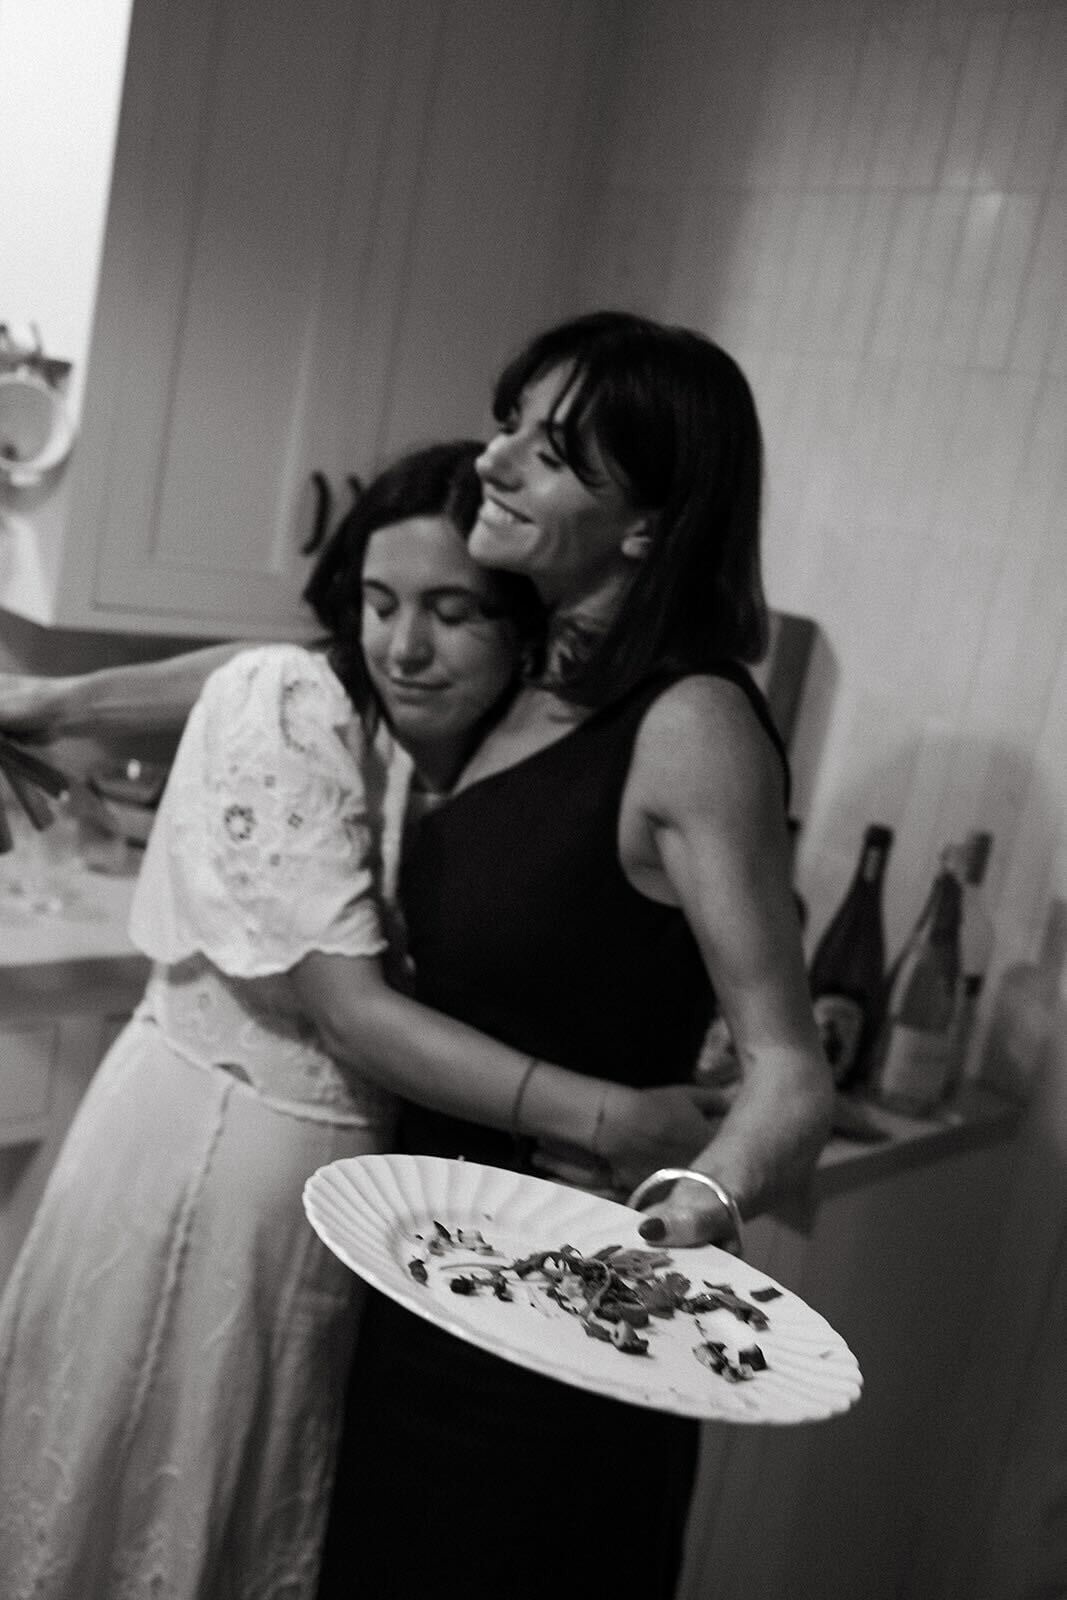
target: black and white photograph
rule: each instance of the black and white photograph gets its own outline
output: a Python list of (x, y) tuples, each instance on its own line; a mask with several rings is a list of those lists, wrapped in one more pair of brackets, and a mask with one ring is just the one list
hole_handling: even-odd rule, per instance
[(1066, 1600), (1067, 1560), (1067, 0), (0, 0), (0, 1600)]

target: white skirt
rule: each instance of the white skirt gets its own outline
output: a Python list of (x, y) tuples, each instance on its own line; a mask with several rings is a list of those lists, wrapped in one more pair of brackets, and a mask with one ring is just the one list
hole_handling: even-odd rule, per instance
[(307, 1176), (324, 1162), (381, 1148), (381, 1133), (280, 1112), (226, 1071), (196, 1067), (173, 1053), (154, 1024), (135, 1018), (110, 1051), (78, 1112), (0, 1306), (0, 1578), (4, 1600), (302, 1600), (314, 1593), (358, 1307), (358, 1281), (319, 1242), (302, 1212), (301, 1191)]

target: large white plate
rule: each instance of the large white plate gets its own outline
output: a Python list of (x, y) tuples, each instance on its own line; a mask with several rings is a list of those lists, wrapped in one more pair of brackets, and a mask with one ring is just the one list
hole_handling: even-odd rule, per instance
[[(755, 1290), (775, 1287), (781, 1294), (759, 1304), (770, 1325), (756, 1332), (727, 1311), (653, 1319), (641, 1335), (650, 1337), (648, 1355), (629, 1355), (587, 1336), (578, 1320), (536, 1288), (517, 1288), (514, 1299), (504, 1303), (487, 1293), (468, 1297), (451, 1292), (448, 1281), (468, 1264), (500, 1265), (531, 1253), (570, 1244), (587, 1255), (610, 1244), (649, 1249), (637, 1232), (638, 1214), (625, 1206), (536, 1178), (468, 1162), (404, 1155), (374, 1155), (341, 1160), (319, 1169), (304, 1186), (304, 1205), (311, 1224), (330, 1249), (362, 1278), (406, 1308), (476, 1346), (551, 1377), (622, 1401), (700, 1418), (743, 1423), (798, 1423), (822, 1419), (847, 1410), (858, 1398), (863, 1381), (854, 1355), (825, 1319), (761, 1271), (716, 1247), (671, 1250), (671, 1269), (685, 1273), (697, 1293), (705, 1282), (728, 1286), (745, 1299)], [(694, 1353), (703, 1339), (724, 1339), (731, 1348), (758, 1343), (768, 1368), (735, 1383), (703, 1366)], [(497, 1254), (483, 1257), (461, 1249), (428, 1258), (428, 1283), (418, 1283), (407, 1265), (414, 1258), (427, 1259), (426, 1244), (437, 1222), (450, 1231), (477, 1230)]]

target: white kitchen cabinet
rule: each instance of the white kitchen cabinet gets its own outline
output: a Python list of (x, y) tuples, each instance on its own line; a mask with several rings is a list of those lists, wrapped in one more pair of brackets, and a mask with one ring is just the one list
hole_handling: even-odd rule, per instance
[(546, 0), (504, 9), (491, 0), (307, 0), (297, 12), (282, 0), (134, 0), (79, 440), (60, 484), (8, 508), (0, 603), (38, 622), (172, 635), (272, 637), (306, 634), (311, 622), (299, 599), (317, 502), (312, 475), (323, 474), (336, 490), (335, 514), (348, 505), (347, 481), (405, 445), (484, 427), (490, 374), (502, 355), (554, 306), (575, 149), (603, 58), (598, 31), (605, 9)]
[[(104, 1054), (125, 1023), (142, 990), (148, 965), (135, 954), (117, 954), (106, 959), (82, 958), (7, 966), (8, 951), (0, 968), (0, 1289), (6, 1280), (30, 1225), (42, 1192), (78, 1106)], [(114, 941), (117, 948), (127, 942), (119, 936)], [(47, 929), (37, 930), (43, 942)]]
[(59, 1024), (48, 1022), (6, 1026), (0, 1034), (0, 1149), (23, 1145), (40, 1139), (47, 1130), (57, 1059), (62, 1044)]

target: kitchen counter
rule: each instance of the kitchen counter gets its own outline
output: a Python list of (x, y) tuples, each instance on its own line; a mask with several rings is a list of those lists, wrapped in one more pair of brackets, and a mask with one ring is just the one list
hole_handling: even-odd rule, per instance
[(31, 914), (8, 911), (9, 901), (0, 904), (0, 968), (50, 967), (84, 959), (108, 960), (125, 958), (137, 954), (126, 929), (136, 879), (134, 874), (107, 875), (86, 870), (70, 873), (67, 901), (62, 912)]
[[(128, 939), (127, 923), (135, 876), (113, 876), (66, 869), (56, 881), (62, 887), (63, 911), (31, 914), (21, 911), (9, 895), (0, 895), (0, 1286), (11, 1269), (65, 1135), (102, 1059), (142, 994), (149, 964)], [(0, 857), (0, 870), (13, 871), (14, 861)]]
[(965, 1085), (951, 1103), (930, 1118), (905, 1117), (876, 1106), (862, 1105), (865, 1116), (888, 1136), (879, 1143), (836, 1135), (823, 1152), (819, 1162), (816, 1189), (819, 1200), (843, 1192), (861, 1182), (867, 1183), (949, 1156), (1010, 1138), (1019, 1120), (1022, 1108), (997, 1094), (974, 1085)]
[(133, 1006), (144, 986), (149, 963), (133, 944), (126, 929), (136, 876), (131, 874), (113, 876), (81, 870), (64, 879), (63, 911), (31, 914), (14, 911), (9, 900), (0, 900), (0, 1023), (45, 1011), (51, 1014), (83, 1014), (88, 1010), (112, 1013)]

